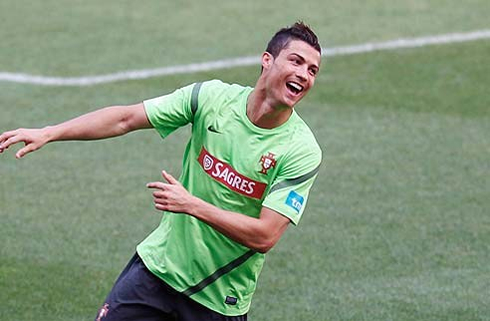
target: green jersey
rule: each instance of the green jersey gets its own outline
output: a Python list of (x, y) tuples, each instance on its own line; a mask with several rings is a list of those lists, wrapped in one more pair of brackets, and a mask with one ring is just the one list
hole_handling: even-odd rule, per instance
[[(296, 225), (302, 216), (310, 189), (316, 176), (321, 160), (321, 151), (310, 129), (294, 111), (286, 123), (274, 129), (265, 129), (255, 126), (246, 115), (247, 99), (253, 88), (227, 84), (215, 80), (191, 85), (177, 90), (173, 93), (144, 102), (148, 119), (161, 136), (165, 137), (179, 127), (192, 123), (192, 135), (184, 153), (182, 174), (179, 180), (190, 193), (220, 208), (258, 218), (262, 207), (268, 207), (287, 217)], [(138, 253), (150, 271), (174, 288), (210, 309), (228, 316), (247, 314), (264, 260), (264, 254), (255, 252), (225, 236), (208, 225), (189, 215), (165, 212), (159, 227), (136, 248)]]

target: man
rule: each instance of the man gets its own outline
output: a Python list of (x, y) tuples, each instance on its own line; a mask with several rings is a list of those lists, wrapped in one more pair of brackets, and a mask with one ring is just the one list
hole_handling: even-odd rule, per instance
[(24, 142), (25, 146), (15, 154), (20, 158), (52, 141), (69, 140), (88, 140), (119, 136), (134, 130), (154, 127), (163, 138), (179, 127), (192, 123), (192, 135), (185, 151), (182, 175), (178, 181), (166, 171), (161, 172), (165, 182), (151, 182), (146, 186), (152, 189), (155, 208), (164, 212), (159, 227), (137, 246), (137, 253), (120, 276), (95, 319), (97, 320), (246, 320), (251, 301), (266, 253), (275, 245), (291, 222), (296, 225), (302, 216), (310, 188), (316, 176), (321, 160), (321, 151), (311, 131), (296, 113), (294, 107), (312, 87), (320, 65), (321, 50), (316, 36), (306, 24), (299, 22), (290, 27), (282, 29), (272, 38), (262, 56), (262, 72), (254, 88), (226, 84), (217, 80), (194, 84), (177, 90), (171, 94), (145, 101), (136, 105), (107, 107), (54, 126), (38, 129), (20, 129), (3, 133), (0, 137), (0, 153), (15, 143)]

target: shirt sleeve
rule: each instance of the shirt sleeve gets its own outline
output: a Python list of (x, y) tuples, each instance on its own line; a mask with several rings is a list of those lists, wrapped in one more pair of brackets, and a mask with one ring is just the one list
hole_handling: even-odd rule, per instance
[(320, 167), (321, 159), (321, 150), (320, 152), (309, 157), (295, 160), (288, 163), (283, 170), (279, 171), (278, 175), (263, 202), (262, 205), (275, 211), (287, 217), (295, 226), (299, 223), (305, 208), (308, 198), (310, 190), (317, 176)]
[(163, 139), (178, 128), (184, 126), (193, 121), (193, 115), (191, 105), (191, 101), (192, 91), (195, 85), (194, 84), (178, 89), (172, 93), (144, 101), (145, 110), (149, 121), (162, 137)]

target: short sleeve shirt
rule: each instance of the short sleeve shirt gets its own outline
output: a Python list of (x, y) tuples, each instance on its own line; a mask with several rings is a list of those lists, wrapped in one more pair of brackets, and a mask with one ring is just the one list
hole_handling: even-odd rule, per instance
[[(150, 122), (163, 138), (176, 129), (187, 124), (192, 124), (192, 133), (184, 154), (182, 174), (179, 180), (190, 193), (220, 208), (258, 218), (262, 207), (268, 207), (287, 217), (295, 226), (302, 217), (311, 187), (316, 176), (321, 160), (321, 151), (310, 129), (294, 110), (287, 122), (274, 129), (266, 129), (255, 126), (246, 115), (247, 99), (253, 88), (227, 84), (216, 80), (190, 85), (171, 94), (144, 101), (145, 109)], [(174, 288), (214, 311), (226, 315), (242, 315), (248, 310), (264, 260), (264, 254), (257, 253), (232, 240), (200, 221), (189, 215), (174, 213), (164, 213), (159, 227), (138, 246), (138, 253), (151, 271)]]

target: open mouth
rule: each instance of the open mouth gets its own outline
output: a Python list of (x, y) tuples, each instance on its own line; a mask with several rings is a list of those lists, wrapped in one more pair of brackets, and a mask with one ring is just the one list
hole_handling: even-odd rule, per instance
[(289, 90), (296, 95), (300, 94), (302, 92), (304, 88), (302, 86), (295, 82), (287, 82), (286, 85)]

